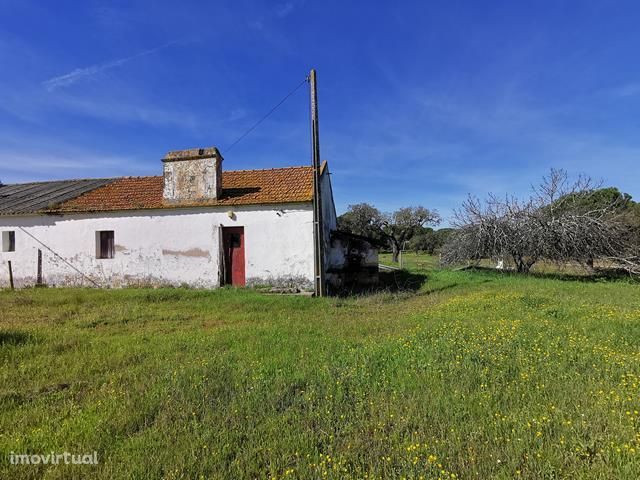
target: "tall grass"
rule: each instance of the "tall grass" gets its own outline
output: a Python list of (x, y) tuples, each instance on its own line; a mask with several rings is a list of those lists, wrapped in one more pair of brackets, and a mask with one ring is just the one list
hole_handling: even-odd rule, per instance
[[(426, 276), (421, 289), (412, 293), (391, 293), (335, 299), (261, 295), (250, 290), (223, 289), (212, 292), (179, 289), (83, 290), (66, 289), (0, 292), (0, 453), (0, 478), (495, 478), (639, 478), (640, 470), (640, 286), (629, 282), (567, 281), (478, 272), (441, 271), (414, 259), (414, 272)], [(10, 466), (9, 453), (84, 452), (98, 451), (99, 466)]]

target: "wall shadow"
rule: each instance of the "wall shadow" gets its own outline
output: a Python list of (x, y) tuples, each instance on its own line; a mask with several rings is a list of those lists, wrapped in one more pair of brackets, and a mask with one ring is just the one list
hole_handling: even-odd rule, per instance
[(363, 295), (381, 293), (414, 292), (419, 291), (428, 279), (427, 275), (423, 273), (412, 272), (405, 270), (397, 270), (399, 271), (381, 272), (378, 273), (379, 282), (375, 285), (349, 285), (336, 292), (332, 292), (332, 294), (341, 297), (356, 295)]

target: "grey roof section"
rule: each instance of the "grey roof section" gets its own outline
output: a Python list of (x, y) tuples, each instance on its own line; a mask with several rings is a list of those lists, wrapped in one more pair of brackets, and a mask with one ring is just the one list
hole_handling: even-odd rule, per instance
[(92, 190), (110, 183), (116, 179), (84, 179), (80, 180), (69, 180), (0, 185), (0, 216), (26, 214), (32, 214), (48, 210), (63, 202), (70, 200)]

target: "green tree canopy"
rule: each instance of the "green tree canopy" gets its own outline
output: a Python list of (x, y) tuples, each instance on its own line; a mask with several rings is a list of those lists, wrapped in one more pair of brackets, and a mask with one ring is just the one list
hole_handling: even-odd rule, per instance
[(352, 233), (386, 241), (393, 250), (393, 261), (397, 262), (399, 253), (405, 242), (409, 240), (427, 224), (437, 225), (440, 221), (440, 215), (434, 210), (429, 210), (422, 206), (401, 208), (391, 213), (382, 213), (375, 207), (366, 203), (350, 205), (348, 211), (338, 218), (338, 228)]

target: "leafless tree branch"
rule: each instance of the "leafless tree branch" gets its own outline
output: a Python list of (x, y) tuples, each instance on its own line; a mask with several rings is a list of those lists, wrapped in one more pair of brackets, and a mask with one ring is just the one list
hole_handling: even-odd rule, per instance
[(495, 260), (512, 259), (518, 272), (528, 272), (535, 263), (543, 259), (559, 263), (579, 262), (592, 269), (594, 260), (599, 259), (605, 261), (612, 266), (636, 274), (640, 272), (640, 259), (637, 233), (621, 211), (621, 202), (628, 201), (626, 197), (614, 197), (610, 201), (592, 200), (599, 186), (587, 177), (579, 177), (572, 182), (565, 170), (551, 170), (538, 186), (533, 187), (531, 196), (523, 201), (509, 195), (502, 199), (490, 194), (484, 202), (470, 196), (454, 214), (453, 225), (456, 231), (444, 249), (442, 260), (446, 264), (460, 264), (466, 262), (476, 262), (486, 257)]

